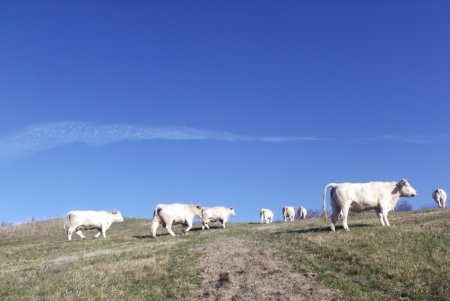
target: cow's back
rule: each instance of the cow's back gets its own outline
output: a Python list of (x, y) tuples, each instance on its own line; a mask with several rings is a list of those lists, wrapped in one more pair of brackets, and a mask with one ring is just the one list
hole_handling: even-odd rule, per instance
[(352, 211), (357, 211), (372, 208), (378, 208), (380, 200), (390, 200), (392, 197), (392, 193), (395, 188), (395, 182), (369, 182), (367, 183), (342, 183), (338, 184), (332, 189), (331, 193), (333, 197), (332, 199), (338, 203), (340, 207), (349, 205)]
[(202, 210), (202, 214), (203, 216), (207, 216), (209, 218), (220, 218), (229, 215), (230, 209), (225, 207), (210, 207)]
[(97, 226), (97, 225), (101, 224), (101, 222), (107, 218), (107, 212), (99, 211), (71, 211), (67, 213), (67, 219), (70, 225), (72, 226), (78, 224), (89, 225), (93, 225)]
[(161, 206), (159, 206), (157, 214), (161, 217), (165, 219), (168, 218), (172, 219), (176, 221), (182, 222), (186, 220), (186, 218), (192, 218), (194, 215), (194, 213), (190, 207), (190, 205), (175, 203), (177, 204), (169, 204)]

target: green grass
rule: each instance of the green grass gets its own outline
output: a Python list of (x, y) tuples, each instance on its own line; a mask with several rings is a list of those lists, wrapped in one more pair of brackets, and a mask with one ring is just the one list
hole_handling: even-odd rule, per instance
[[(340, 300), (450, 300), (450, 210), (427, 210), (429, 211), (390, 213), (391, 228), (378, 226), (375, 215), (353, 216), (349, 219), (350, 232), (345, 232), (340, 226), (335, 233), (328, 231), (328, 224), (319, 218), (287, 223), (276, 223), (269, 225), (247, 224), (231, 224), (224, 230), (217, 228), (207, 231), (191, 231), (188, 236), (178, 235), (174, 237), (164, 235), (154, 239), (150, 238), (150, 221), (141, 219), (126, 219), (125, 223), (115, 224), (107, 231), (107, 238), (80, 240), (75, 236), (71, 243), (67, 242), (62, 226), (62, 220), (53, 220), (18, 226), (0, 228), (0, 300), (198, 300), (209, 281), (202, 272), (201, 263), (208, 258), (204, 250), (217, 252), (219, 260), (233, 242), (240, 241), (240, 246), (250, 245), (256, 261), (277, 260), (293, 267), (291, 272), (317, 285), (336, 290)], [(274, 252), (271, 258), (263, 257), (261, 250), (268, 248)], [(239, 286), (235, 283), (225, 283), (223, 287), (237, 290), (239, 296)], [(239, 277), (252, 267), (240, 267)], [(275, 269), (266, 275), (278, 275), (279, 271)], [(225, 257), (232, 261), (239, 258)], [(175, 233), (181, 233), (178, 226)], [(230, 279), (234, 277), (231, 268)], [(252, 277), (259, 277), (256, 272)]]

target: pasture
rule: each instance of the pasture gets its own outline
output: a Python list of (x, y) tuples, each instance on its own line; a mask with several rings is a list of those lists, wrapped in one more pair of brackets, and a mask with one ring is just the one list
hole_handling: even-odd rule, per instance
[[(171, 237), (159, 228), (157, 240), (150, 237), (150, 219), (127, 219), (122, 223), (113, 224), (107, 234), (107, 238), (81, 240), (75, 235), (71, 243), (67, 242), (62, 219), (50, 220), (0, 228), (0, 300), (263, 300), (450, 300), (450, 210), (434, 210), (390, 213), (391, 228), (379, 226), (377, 216), (370, 214), (349, 217), (350, 232), (343, 231), (339, 221), (336, 233), (329, 232), (329, 222), (316, 218), (286, 223), (281, 222), (261, 225), (256, 223), (230, 223), (225, 230), (214, 224), (210, 230), (202, 231), (198, 222), (187, 236), (181, 235), (181, 226), (174, 227), (177, 237)], [(96, 232), (85, 232), (85, 236), (92, 237)]]

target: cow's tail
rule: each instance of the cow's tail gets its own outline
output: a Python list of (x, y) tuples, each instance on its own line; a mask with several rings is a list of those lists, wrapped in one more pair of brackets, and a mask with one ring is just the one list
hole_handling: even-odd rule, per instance
[(326, 185), (323, 192), (323, 209), (322, 207), (323, 212), (323, 216), (326, 222), (327, 218), (328, 220), (328, 215), (326, 205), (326, 196), (328, 188), (330, 188), (335, 189), (337, 185), (336, 183), (330, 183)]
[(159, 220), (159, 213), (162, 209), (162, 207), (159, 203), (155, 208), (154, 212), (153, 213), (153, 221), (155, 218)]
[(63, 227), (66, 234), (67, 234), (69, 228), (71, 215), (70, 212), (68, 215), (67, 213), (66, 219), (64, 223), (64, 226)]

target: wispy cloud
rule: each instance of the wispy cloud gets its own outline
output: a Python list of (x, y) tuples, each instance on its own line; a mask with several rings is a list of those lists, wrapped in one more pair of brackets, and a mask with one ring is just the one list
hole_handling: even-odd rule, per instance
[(432, 140), (424, 138), (416, 137), (405, 136), (395, 135), (379, 135), (381, 136), (377, 136), (365, 137), (356, 139), (354, 140), (365, 141), (387, 141), (403, 143), (422, 144), (427, 144), (432, 143)]
[(89, 145), (103, 145), (125, 141), (164, 140), (210, 140), (234, 142), (243, 141), (252, 141), (270, 143), (278, 143), (302, 141), (324, 141), (329, 139), (313, 137), (286, 137), (282, 136), (264, 137), (256, 137), (226, 132), (183, 127), (158, 127), (142, 125), (126, 124), (99, 124), (80, 122), (57, 122), (31, 125), (9, 135), (0, 138), (0, 159), (27, 155), (65, 145), (79, 143)]

